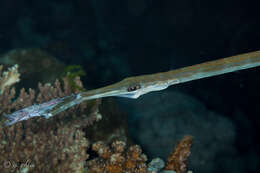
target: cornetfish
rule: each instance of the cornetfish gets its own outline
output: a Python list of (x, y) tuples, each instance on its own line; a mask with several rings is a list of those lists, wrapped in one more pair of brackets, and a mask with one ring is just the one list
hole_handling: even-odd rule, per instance
[(126, 78), (121, 81), (114, 84), (110, 85), (104, 87), (70, 95), (63, 98), (55, 98), (52, 102), (52, 100), (45, 103), (30, 106), (5, 116), (8, 118), (6, 125), (11, 125), (17, 122), (29, 119), (29, 118), (37, 116), (43, 116), (46, 118), (52, 117), (57, 114), (75, 105), (87, 100), (96, 99), (106, 97), (114, 96), (132, 98), (136, 99), (140, 96), (153, 91), (157, 91), (165, 89), (169, 86), (194, 80), (223, 74), (241, 70), (256, 67), (260, 65), (260, 51), (252, 52), (238, 55), (216, 60), (203, 63), (165, 72), (163, 72)]

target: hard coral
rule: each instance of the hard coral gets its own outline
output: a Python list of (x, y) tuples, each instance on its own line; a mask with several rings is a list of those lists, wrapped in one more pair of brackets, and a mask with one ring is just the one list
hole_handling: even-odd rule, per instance
[[(84, 103), (74, 107), (67, 111), (47, 120), (43, 118), (35, 118), (25, 121), (20, 122), (10, 127), (4, 127), (0, 125), (0, 172), (63, 172), (79, 172), (83, 170), (84, 164), (88, 156), (86, 152), (89, 143), (85, 137), (84, 133), (81, 129), (98, 120), (100, 116), (98, 109), (100, 100), (96, 100), (89, 103)], [(19, 96), (15, 100), (15, 89), (7, 88), (1, 96), (0, 94), (0, 108), (1, 106), (0, 118), (4, 118), (4, 115), (16, 110), (29, 106), (35, 103), (41, 103), (57, 97), (62, 97), (69, 94), (79, 92), (76, 90), (74, 91), (65, 77), (62, 84), (59, 80), (56, 80), (55, 85), (45, 84), (46, 85), (39, 84), (39, 91), (35, 91), (30, 88), (28, 94), (23, 88), (21, 91)], [(82, 86), (79, 77), (74, 80), (80, 86)]]
[(146, 163), (147, 159), (146, 155), (142, 153), (141, 147), (137, 145), (133, 145), (126, 149), (126, 143), (122, 141), (115, 141), (109, 146), (104, 143), (105, 142), (99, 141), (92, 145), (92, 150), (98, 154), (98, 157), (92, 159), (87, 161), (86, 169), (87, 167), (87, 173), (175, 173), (187, 173), (187, 160), (189, 156), (192, 142), (192, 136), (185, 136), (179, 143), (176, 147), (174, 151), (169, 157), (168, 162), (166, 166), (163, 160), (159, 158), (152, 159), (149, 164)]
[(187, 171), (187, 161), (189, 156), (191, 152), (191, 147), (193, 140), (194, 139), (190, 136), (185, 136), (178, 144), (175, 149), (173, 153), (168, 157), (168, 162), (165, 169), (168, 170), (173, 170), (177, 172), (178, 173), (186, 173)]
[[(83, 169), (85, 161), (87, 158), (86, 150), (88, 146), (88, 141), (84, 138), (84, 134), (81, 130), (74, 128), (58, 125), (57, 126), (45, 125), (38, 128), (31, 128), (20, 123), (19, 124), (11, 127), (7, 129), (1, 128), (0, 139), (1, 137), (0, 151), (1, 155), (0, 162), (0, 169), (2, 173), (17, 172), (22, 172), (23, 169), (27, 169), (29, 173), (30, 172), (69, 172), (67, 173), (75, 172), (79, 172)], [(27, 164), (26, 167), (22, 165)]]
[(10, 86), (20, 81), (20, 73), (18, 71), (18, 66), (17, 64), (15, 65), (7, 70), (8, 71), (2, 72), (3, 71), (3, 67), (4, 66), (0, 65), (0, 94), (2, 94), (4, 92), (5, 88)]
[(147, 167), (146, 163), (147, 159), (146, 155), (142, 154), (142, 150), (141, 150), (140, 146), (136, 145), (131, 146), (127, 151), (125, 148), (125, 143), (121, 141), (117, 141), (113, 142), (111, 146), (107, 146), (102, 142), (101, 141), (94, 143), (92, 146), (92, 150), (93, 150), (98, 153), (99, 157), (91, 160), (87, 162), (87, 167), (88, 173), (98, 173), (102, 172), (115, 173), (148, 173)]
[[(22, 76), (22, 86), (20, 87), (31, 87), (35, 88), (36, 87), (38, 82), (42, 82), (45, 83), (50, 82), (54, 82), (56, 78), (60, 77), (64, 71), (65, 67), (65, 65), (56, 58), (47, 52), (42, 49), (36, 48), (30, 48), (26, 49), (15, 49), (8, 52), (4, 54), (0, 55), (0, 63), (7, 66), (12, 66), (16, 64), (20, 65), (19, 66), (20, 72)], [(46, 75), (46, 72), (48, 72), (48, 75)]]

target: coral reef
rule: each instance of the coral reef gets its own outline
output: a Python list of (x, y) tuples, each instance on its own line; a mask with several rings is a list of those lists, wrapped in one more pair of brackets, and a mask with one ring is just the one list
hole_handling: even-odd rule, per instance
[(17, 64), (12, 67), (8, 69), (9, 70), (3, 72), (3, 65), (0, 65), (0, 94), (2, 94), (4, 92), (5, 88), (11, 86), (15, 83), (19, 82), (20, 80), (20, 73), (18, 71), (18, 66)]
[[(5, 115), (36, 103), (42, 103), (58, 97), (62, 97), (85, 90), (79, 77), (70, 78), (65, 76), (62, 81), (58, 80), (52, 86), (50, 83), (44, 84), (38, 83), (38, 90), (30, 89), (27, 92), (23, 87), (17, 98), (16, 89), (9, 86), (15, 83), (6, 86), (3, 92), (0, 96), (0, 105), (1, 109), (0, 116), (1, 120), (0, 129), (0, 172), (6, 173), (9, 172), (28, 173), (37, 172), (58, 172), (67, 173), (76, 172), (80, 173), (84, 171), (88, 173), (101, 173), (105, 172), (112, 173), (176, 173), (183, 173), (187, 172), (187, 160), (189, 156), (192, 139), (190, 136), (185, 137), (178, 145), (169, 157), (167, 166), (161, 158), (156, 158), (147, 163), (147, 156), (142, 153), (142, 148), (138, 145), (131, 145), (127, 133), (126, 115), (120, 111), (115, 104), (113, 99), (106, 99), (102, 105), (100, 99), (84, 102), (50, 119), (45, 119), (41, 117), (33, 118), (26, 121), (22, 121), (9, 127), (3, 126)], [(93, 123), (101, 119), (103, 115), (107, 118), (101, 124), (93, 126)], [(103, 141), (95, 142), (89, 150), (89, 144), (99, 139)], [(12, 78), (12, 74), (7, 76)], [(2, 78), (4, 81), (9, 79)], [(97, 153), (98, 157), (94, 154)]]
[(87, 167), (88, 173), (97, 173), (101, 172), (118, 173), (126, 172), (137, 173), (148, 173), (146, 163), (147, 159), (146, 155), (142, 154), (142, 150), (141, 150), (140, 146), (136, 145), (131, 146), (128, 150), (124, 150), (126, 145), (124, 142), (120, 141), (116, 141), (112, 143), (111, 147), (107, 146), (102, 142), (100, 141), (95, 143), (92, 146), (92, 150), (96, 151), (97, 152), (99, 157), (91, 160), (87, 162)]
[(191, 136), (185, 136), (178, 144), (175, 149), (173, 153), (168, 157), (168, 162), (165, 168), (167, 170), (173, 170), (177, 172), (178, 173), (186, 173), (187, 171), (187, 161), (189, 156), (191, 152), (191, 147), (193, 139)]
[[(38, 88), (38, 95), (33, 89), (29, 89), (29, 92), (27, 93), (24, 88), (21, 89), (19, 97), (14, 100), (16, 93), (14, 88), (10, 89), (6, 89), (6, 90), (0, 97), (0, 101), (1, 110), (3, 114), (8, 114), (13, 111), (22, 109), (36, 103), (42, 103), (58, 97), (63, 97), (69, 95), (73, 93), (78, 93), (79, 91), (84, 89), (79, 77), (74, 78), (74, 85), (77, 85), (77, 88), (72, 87), (70, 83), (68, 78), (65, 77), (62, 84), (59, 80), (56, 80), (53, 86), (48, 83), (43, 85), (44, 84), (39, 83)], [(101, 102), (102, 101), (97, 99), (89, 102), (85, 102), (79, 105), (73, 107), (67, 111), (61, 113), (57, 116), (54, 117), (54, 120), (61, 120), (62, 118), (63, 123), (67, 123), (79, 127), (85, 127), (93, 123), (93, 121), (97, 120), (101, 118), (101, 114), (99, 114), (98, 108)]]
[[(167, 159), (168, 155), (172, 150), (172, 146), (176, 146), (178, 141), (185, 135), (188, 134), (194, 136), (194, 143), (189, 162), (189, 166), (196, 172), (206, 173), (211, 172), (217, 173), (221, 169), (225, 170), (229, 169), (226, 163), (234, 162), (238, 165), (241, 165), (241, 161), (237, 154), (238, 152), (235, 146), (236, 131), (234, 122), (225, 116), (214, 112), (206, 107), (204, 103), (193, 97), (179, 91), (169, 91), (155, 92), (141, 97), (133, 102), (121, 99), (121, 103), (125, 102), (125, 110), (129, 110), (129, 116), (131, 119), (129, 122), (129, 131), (135, 138), (136, 142), (144, 148), (148, 156), (153, 158), (156, 157)], [(220, 165), (216, 167), (216, 161)], [(243, 172), (243, 167), (239, 172)], [(223, 153), (225, 153), (223, 158)]]
[[(57, 78), (61, 77), (62, 73), (64, 72), (65, 66), (65, 65), (53, 56), (48, 53), (45, 51), (39, 48), (30, 48), (28, 49), (15, 49), (8, 52), (4, 54), (0, 55), (0, 64), (2, 64), (6, 66), (12, 66), (16, 64), (20, 65), (19, 66), (19, 71), (21, 74), (21, 78), (22, 80), (20, 88), (24, 87), (27, 88), (36, 88), (38, 83), (38, 82), (47, 83), (51, 82), (52, 84)], [(46, 72), (48, 72), (48, 75), (46, 75)]]
[(127, 120), (127, 115), (124, 111), (120, 109), (116, 103), (114, 98), (107, 98), (102, 100), (102, 104), (100, 104), (99, 109), (100, 114), (102, 115), (103, 119), (97, 123), (95, 123), (91, 126), (86, 127), (85, 132), (86, 130), (86, 137), (91, 141), (106, 141), (107, 143), (111, 143), (116, 140), (124, 141), (128, 144), (133, 144), (132, 140), (129, 136)]
[(102, 172), (113, 173), (187, 173), (187, 160), (189, 156), (192, 143), (192, 136), (185, 136), (179, 143), (175, 148), (174, 152), (169, 156), (167, 165), (166, 166), (163, 160), (159, 158), (152, 159), (149, 164), (146, 163), (148, 159), (146, 155), (142, 153), (142, 148), (138, 145), (133, 145), (126, 149), (126, 143), (122, 141), (114, 141), (110, 146), (101, 141), (96, 142), (91, 146), (92, 150), (98, 154), (98, 157), (88, 160), (86, 166), (86, 173), (98, 173)]
[[(88, 157), (86, 151), (88, 147), (88, 142), (82, 129), (92, 124), (101, 118), (99, 111), (100, 100), (95, 100), (91, 102), (83, 103), (74, 107), (67, 111), (47, 120), (43, 118), (35, 118), (21, 122), (9, 127), (4, 127), (0, 124), (0, 172), (67, 172), (79, 172), (83, 170), (85, 161)], [(0, 97), (0, 103), (1, 111), (0, 113), (1, 123), (4, 123), (4, 115), (16, 110), (29, 106), (35, 103), (41, 103), (57, 97), (62, 97), (69, 94), (79, 92), (79, 90), (72, 88), (67, 78), (64, 78), (62, 83), (57, 79), (54, 85), (46, 84), (39, 84), (38, 91), (31, 89), (27, 92), (23, 88), (20, 92), (19, 96), (15, 98), (16, 92), (14, 88), (7, 87)], [(75, 78), (74, 81), (79, 87), (83, 87), (79, 78)]]
[[(88, 141), (84, 137), (84, 132), (76, 128), (73, 128), (61, 125), (41, 125), (38, 128), (34, 126), (31, 128), (29, 123), (26, 127), (21, 123), (18, 124), (7, 129), (1, 128), (0, 139), (1, 137), (0, 151), (1, 155), (0, 160), (0, 170), (2, 173), (19, 172), (25, 171), (28, 172), (69, 172), (67, 173), (75, 172), (79, 172), (83, 169), (85, 161), (88, 156), (85, 152), (88, 146)], [(26, 166), (22, 165), (26, 164)]]
[(83, 90), (82, 87), (77, 85), (74, 81), (75, 78), (78, 77), (84, 76), (86, 75), (84, 70), (83, 69), (80, 65), (70, 65), (66, 67), (64, 71), (64, 76), (65, 76), (69, 79), (70, 85), (74, 88), (76, 88), (80, 90)]

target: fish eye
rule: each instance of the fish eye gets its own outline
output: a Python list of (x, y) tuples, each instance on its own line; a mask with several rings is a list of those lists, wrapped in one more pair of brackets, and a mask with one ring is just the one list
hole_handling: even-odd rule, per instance
[(128, 93), (129, 92), (135, 91), (141, 88), (141, 85), (139, 84), (136, 85), (130, 86), (127, 88)]

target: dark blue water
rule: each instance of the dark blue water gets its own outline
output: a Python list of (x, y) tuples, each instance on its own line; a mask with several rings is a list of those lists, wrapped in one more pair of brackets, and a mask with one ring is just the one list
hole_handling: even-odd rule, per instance
[[(160, 1), (148, 0), (105, 1), (85, 0), (68, 0), (64, 1), (56, 0), (0, 0), (0, 54), (4, 55), (13, 50), (33, 48), (39, 48), (56, 59), (65, 66), (75, 64), (80, 65), (86, 74), (82, 79), (86, 88), (96, 88), (117, 82), (125, 77), (164, 71), (242, 53), (260, 49), (259, 42), (260, 42), (259, 3), (239, 0), (219, 1), (199, 1), (185, 0), (181, 1), (165, 0)], [(153, 157), (157, 155), (163, 157), (167, 151), (162, 150), (157, 152), (147, 145), (152, 138), (151, 131), (158, 131), (159, 136), (166, 138), (170, 136), (175, 139), (186, 130), (198, 137), (206, 148), (196, 147), (196, 141), (194, 148), (200, 150), (193, 153), (191, 164), (196, 172), (258, 172), (257, 168), (260, 162), (259, 118), (260, 92), (259, 67), (238, 72), (192, 82), (172, 87), (161, 94), (149, 95), (141, 101), (121, 99), (117, 101), (129, 115), (129, 126), (132, 139), (143, 147), (147, 154)], [(36, 86), (36, 78), (30, 80), (25, 78), (25, 82), (20, 84), (27, 88)], [(7, 65), (20, 62), (27, 63), (37, 63), (41, 57), (34, 57), (35, 62), (25, 62), (20, 58), (8, 62)], [(200, 124), (210, 129), (211, 134), (205, 135), (200, 134)], [(181, 121), (173, 126), (177, 132), (171, 132), (171, 123), (164, 126), (164, 121), (175, 123)], [(208, 162), (202, 166), (194, 161), (197, 157)], [(176, 116), (178, 112), (186, 115), (176, 120), (168, 115)], [(148, 130), (151, 122), (155, 123), (150, 132), (144, 133), (143, 127)], [(174, 98), (175, 94), (184, 102), (175, 103)], [(183, 110), (176, 111), (176, 103)], [(162, 122), (162, 127), (158, 127), (156, 121)], [(192, 119), (187, 118), (189, 114), (195, 115)], [(226, 136), (222, 136), (225, 131), (231, 132)], [(187, 123), (189, 127), (185, 128), (185, 121), (192, 121)], [(210, 112), (211, 116), (205, 119), (206, 115)], [(207, 156), (207, 152), (212, 152), (212, 156)], [(139, 114), (148, 115), (144, 118)], [(147, 108), (140, 110), (139, 106)], [(0, 56), (0, 61), (5, 57)], [(146, 106), (151, 103), (152, 107)]]

